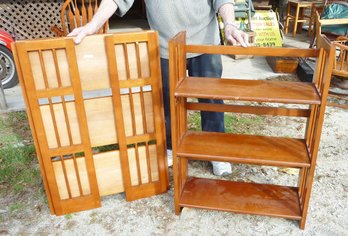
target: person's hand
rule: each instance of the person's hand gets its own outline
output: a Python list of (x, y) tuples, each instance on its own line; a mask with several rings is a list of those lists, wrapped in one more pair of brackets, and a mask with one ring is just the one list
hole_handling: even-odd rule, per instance
[(248, 34), (238, 29), (235, 25), (231, 24), (225, 24), (225, 35), (227, 42), (229, 42), (233, 44), (231, 45), (236, 45), (239, 43), (242, 47), (246, 47), (250, 46)]
[(98, 29), (95, 25), (90, 22), (91, 23), (88, 23), (84, 26), (76, 28), (70, 33), (66, 36), (71, 37), (69, 36), (74, 37), (74, 42), (77, 44), (79, 44), (86, 36), (94, 34), (98, 31)]

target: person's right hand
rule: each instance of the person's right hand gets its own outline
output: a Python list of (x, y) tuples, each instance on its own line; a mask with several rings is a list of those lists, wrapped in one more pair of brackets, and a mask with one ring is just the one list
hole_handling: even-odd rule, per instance
[(66, 36), (70, 37), (74, 37), (74, 42), (77, 44), (81, 43), (81, 42), (86, 36), (94, 34), (98, 31), (98, 29), (95, 25), (90, 22), (84, 26), (76, 28), (70, 33)]

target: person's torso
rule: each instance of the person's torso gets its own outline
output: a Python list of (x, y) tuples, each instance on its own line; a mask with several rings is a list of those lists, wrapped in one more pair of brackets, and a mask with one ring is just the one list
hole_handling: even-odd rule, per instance
[(187, 43), (194, 44), (216, 44), (218, 36), (218, 26), (212, 0), (145, 0), (148, 20), (151, 29), (156, 30), (159, 32), (161, 48), (161, 55), (167, 57), (168, 51), (167, 41), (181, 31), (186, 31), (187, 37)]

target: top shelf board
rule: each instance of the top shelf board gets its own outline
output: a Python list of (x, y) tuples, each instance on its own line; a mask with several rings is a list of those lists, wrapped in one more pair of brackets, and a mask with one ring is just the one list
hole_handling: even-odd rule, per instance
[(317, 89), (314, 84), (310, 83), (281, 81), (257, 80), (224, 79), (193, 77), (188, 77), (179, 84), (175, 91), (175, 96), (180, 97), (203, 98), (211, 99), (234, 100), (264, 102), (272, 102), (294, 104), (321, 104), (321, 98)]

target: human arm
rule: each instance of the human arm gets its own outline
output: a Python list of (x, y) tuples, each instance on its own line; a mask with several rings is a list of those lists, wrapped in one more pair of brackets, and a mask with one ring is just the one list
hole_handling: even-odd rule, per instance
[(134, 1), (135, 0), (102, 0), (97, 11), (94, 15), (91, 21), (85, 25), (78, 28), (76, 28), (67, 36), (74, 36), (74, 41), (77, 45), (78, 44), (83, 40), (83, 38), (89, 35), (95, 34), (104, 24), (115, 12), (119, 15), (121, 16), (127, 12), (129, 8), (130, 8)]
[(237, 45), (235, 44), (240, 43), (240, 45), (244, 47), (248, 47), (249, 45), (248, 35), (244, 32), (238, 29), (238, 28), (235, 24), (234, 5), (230, 3), (225, 3), (220, 7), (218, 12), (219, 14), (222, 18), (224, 23), (226, 40), (232, 43), (232, 45)]

